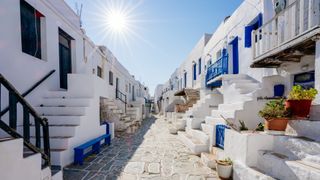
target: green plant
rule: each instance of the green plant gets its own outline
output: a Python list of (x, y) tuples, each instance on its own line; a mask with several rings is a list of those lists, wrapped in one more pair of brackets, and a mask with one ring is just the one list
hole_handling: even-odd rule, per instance
[(280, 99), (282, 100), (274, 100), (267, 102), (264, 108), (260, 111), (259, 110), (259, 115), (267, 120), (269, 119), (276, 118), (288, 118), (292, 115), (291, 114), (290, 110), (286, 109), (285, 106), (284, 99)]
[(239, 119), (240, 127), (240, 131), (247, 131), (248, 129), (246, 126), (244, 121), (240, 120)]
[(308, 89), (304, 89), (302, 86), (298, 85), (294, 86), (293, 87), (290, 93), (289, 92), (288, 100), (311, 100), (315, 99), (316, 96), (318, 92), (316, 89), (312, 88)]
[(264, 131), (264, 124), (263, 123), (259, 123), (256, 128), (255, 131)]
[(233, 164), (232, 160), (228, 157), (229, 158), (226, 158), (222, 160), (219, 160), (216, 162), (222, 165), (232, 165)]

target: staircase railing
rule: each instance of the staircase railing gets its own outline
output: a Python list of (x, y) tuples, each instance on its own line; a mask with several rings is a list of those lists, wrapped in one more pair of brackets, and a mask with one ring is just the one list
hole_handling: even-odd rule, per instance
[[(53, 74), (56, 70), (52, 70), (41, 79), (37, 82), (21, 95), (22, 97), (26, 97), (29, 94), (41, 84)], [(0, 114), (0, 118), (9, 111), (9, 105), (8, 107), (4, 108), (5, 109), (1, 111)]]
[[(23, 138), (25, 146), (30, 150), (35, 153), (40, 153), (42, 157), (43, 161), (43, 167), (50, 166), (50, 151), (49, 134), (49, 130), (48, 121), (46, 118), (42, 118), (32, 107), (24, 98), (13, 86), (13, 85), (9, 83), (1, 73), (0, 76), (0, 110), (1, 108), (1, 100), (2, 102), (1, 94), (2, 86), (8, 91), (9, 108), (8, 106), (9, 117), (8, 122), (9, 120), (9, 125), (0, 119), (0, 128), (6, 132), (10, 135), (15, 138)], [(17, 132), (17, 127), (18, 123), (17, 119), (18, 115), (17, 108), (18, 102), (22, 106), (23, 118), (23, 136)], [(33, 144), (30, 140), (31, 129), (31, 125), (34, 125), (35, 142)], [(31, 121), (30, 116), (33, 117), (33, 124)], [(43, 142), (43, 146), (41, 145)]]
[(118, 90), (116, 90), (116, 99), (118, 99), (125, 104), (125, 113), (127, 110), (127, 106), (126, 108), (127, 104), (127, 95), (126, 95), (120, 91)]

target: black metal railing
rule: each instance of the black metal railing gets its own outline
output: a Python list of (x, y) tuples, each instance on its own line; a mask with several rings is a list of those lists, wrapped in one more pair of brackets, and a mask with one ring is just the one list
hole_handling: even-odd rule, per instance
[[(52, 70), (41, 79), (37, 82), (21, 95), (22, 97), (26, 97), (29, 94), (41, 84), (53, 74), (56, 70)], [(5, 109), (1, 111), (0, 114), (0, 118), (9, 111), (9, 106), (5, 108), (3, 108)]]
[[(9, 107), (8, 108), (9, 115), (8, 116), (8, 124), (4, 121), (0, 119), (0, 128), (11, 136), (15, 138), (23, 138), (25, 146), (31, 151), (35, 153), (40, 153), (42, 157), (43, 161), (42, 168), (50, 166), (50, 154), (49, 131), (48, 121), (46, 118), (42, 118), (32, 107), (24, 98), (13, 86), (13, 85), (9, 83), (1, 73), (0, 75), (0, 110), (1, 108), (1, 103), (2, 99), (1, 93), (4, 94), (4, 92), (1, 92), (3, 86), (7, 90), (8, 94)], [(17, 130), (18, 123), (17, 119), (18, 115), (18, 104), (22, 105), (22, 113), (23, 111), (22, 117), (23, 121), (22, 125), (23, 129), (23, 135), (19, 134)], [(35, 136), (35, 141), (33, 142), (30, 141), (31, 134)], [(33, 125), (33, 131), (31, 128)]]
[(116, 99), (117, 99), (124, 103), (125, 105), (125, 113), (127, 110), (127, 95), (126, 95), (120, 91), (118, 90), (116, 90)]

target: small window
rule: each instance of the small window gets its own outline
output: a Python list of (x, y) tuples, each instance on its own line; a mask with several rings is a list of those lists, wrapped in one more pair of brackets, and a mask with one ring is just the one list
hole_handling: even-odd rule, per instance
[(98, 66), (97, 67), (97, 76), (101, 78), (103, 78), (102, 73), (102, 68)]
[(41, 59), (42, 55), (41, 40), (41, 20), (44, 16), (38, 11), (29, 4), (23, 0), (20, 0), (20, 4), (21, 28), (21, 32), (22, 52), (23, 52), (30, 55), (35, 57)]
[(113, 85), (113, 72), (109, 71), (109, 84), (112, 85)]
[(131, 84), (129, 82), (129, 93), (131, 93)]
[(125, 89), (126, 92), (128, 92), (128, 84), (126, 84)]

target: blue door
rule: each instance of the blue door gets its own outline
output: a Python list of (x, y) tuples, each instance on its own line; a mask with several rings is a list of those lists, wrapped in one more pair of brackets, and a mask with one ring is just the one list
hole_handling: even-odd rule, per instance
[(232, 56), (233, 70), (233, 74), (239, 74), (239, 56), (238, 41), (239, 40), (238, 36), (236, 37), (228, 44), (232, 45)]
[(229, 129), (229, 127), (225, 125), (216, 125), (216, 147), (218, 147), (222, 149), (224, 149), (224, 144), (225, 134), (225, 130), (226, 128)]
[(193, 80), (196, 80), (197, 75), (196, 72), (197, 67), (196, 69), (197, 65), (195, 63), (193, 66)]

